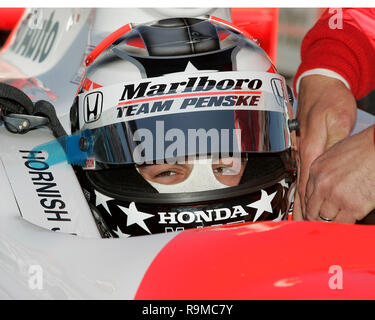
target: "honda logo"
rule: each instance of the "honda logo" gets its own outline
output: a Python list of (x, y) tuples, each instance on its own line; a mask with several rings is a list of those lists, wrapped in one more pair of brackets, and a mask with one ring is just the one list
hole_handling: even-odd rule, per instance
[(100, 117), (102, 111), (103, 99), (103, 94), (100, 92), (93, 92), (88, 94), (87, 94), (84, 99), (84, 119), (86, 123), (97, 121)]

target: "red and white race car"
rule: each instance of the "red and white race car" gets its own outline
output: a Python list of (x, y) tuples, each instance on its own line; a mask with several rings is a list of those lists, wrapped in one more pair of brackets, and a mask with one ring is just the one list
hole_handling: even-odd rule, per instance
[[(372, 255), (372, 243), (375, 238), (374, 226), (315, 222), (294, 222), (289, 215), (292, 209), (285, 204), (290, 183), (287, 179), (294, 171), (276, 175), (277, 183), (262, 185), (248, 202), (238, 203), (209, 200), (211, 208), (195, 206), (191, 211), (177, 211), (177, 204), (166, 209), (156, 199), (153, 206), (134, 200), (117, 200), (104, 192), (106, 185), (99, 176), (89, 173), (87, 182), (95, 182), (96, 190), (91, 190), (85, 186), (73, 167), (66, 162), (49, 163), (43, 149), (35, 149), (57, 140), (45, 122), (37, 122), (38, 127), (23, 134), (9, 132), (9, 125), (23, 125), (23, 121), (41, 121), (36, 112), (34, 118), (16, 117), (13, 113), (3, 113), (5, 123), (0, 126), (0, 299), (375, 299), (375, 259)], [(260, 112), (252, 124), (259, 136), (249, 144), (242, 145), (250, 151), (275, 151), (291, 142), (285, 125), (290, 114), (279, 111), (280, 117), (270, 116), (264, 120), (260, 115), (274, 112), (288, 95), (283, 80), (271, 62), (276, 60), (277, 9), (130, 9), (64, 9), (50, 8), (25, 11), (3, 48), (0, 57), (0, 81), (22, 90), (33, 102), (43, 100), (53, 104), (59, 121), (69, 137), (74, 135), (74, 104), (78, 109), (77, 128), (97, 132), (95, 124), (109, 125), (106, 104), (114, 110), (115, 118), (132, 117), (136, 126), (155, 115), (144, 116), (146, 108), (139, 103), (154, 101), (163, 95), (181, 102), (186, 115), (195, 114), (197, 123), (205, 117), (203, 109), (216, 100), (191, 100), (209, 96), (221, 96), (223, 92), (236, 97), (237, 109), (233, 110), (237, 128), (242, 126), (249, 106)], [(208, 50), (195, 47), (196, 52), (181, 64), (176, 62), (150, 31), (154, 27), (169, 31), (171, 26), (180, 28), (181, 16), (185, 17), (181, 29), (191, 31), (199, 18), (206, 27), (190, 33), (200, 41), (209, 39), (210, 52), (220, 53), (220, 65), (200, 64), (201, 58)], [(125, 54), (137, 66), (141, 64), (146, 76), (133, 79), (134, 69), (115, 64), (103, 69), (107, 62), (102, 55), (109, 47), (119, 60)], [(236, 69), (226, 69), (216, 72), (228, 52), (231, 58), (239, 47), (253, 56), (252, 65), (240, 66), (245, 60), (237, 59)], [(112, 147), (107, 154), (93, 153), (102, 160), (115, 159), (116, 164), (126, 162)], [(0, 90), (0, 103), (4, 111), (13, 94)], [(356, 131), (374, 121), (359, 114)], [(110, 181), (117, 189), (127, 178), (110, 175)], [(123, 136), (114, 134), (117, 129), (104, 133), (123, 146)], [(200, 227), (186, 228), (180, 226), (191, 221), (209, 222)], [(258, 41), (271, 59), (258, 59)], [(286, 136), (275, 136), (270, 127), (280, 125)], [(162, 65), (174, 70), (168, 76), (155, 67)], [(98, 162), (85, 158), (87, 173)], [(113, 80), (125, 75), (129, 81), (118, 86)], [(137, 98), (138, 107), (129, 108), (129, 98)], [(147, 68), (151, 52), (159, 59)], [(223, 200), (230, 192), (223, 189), (216, 192)], [(218, 41), (213, 44), (211, 29), (214, 24)], [(154, 107), (157, 112), (168, 112), (160, 104)], [(248, 37), (243, 47), (234, 41)], [(171, 39), (176, 33), (166, 33), (163, 39)], [(244, 85), (250, 98), (242, 97)], [(102, 75), (109, 69), (114, 78)], [(118, 92), (121, 99), (108, 99)], [(149, 222), (159, 216), (154, 226)], [(149, 21), (158, 21), (158, 24), (144, 24)], [(102, 115), (96, 112), (100, 103)], [(203, 108), (195, 113), (191, 108)], [(115, 59), (108, 53), (108, 61)], [(100, 138), (107, 137), (100, 130)], [(173, 120), (179, 120), (175, 111)], [(216, 121), (211, 112), (210, 121)], [(252, 73), (244, 74), (247, 67)], [(247, 137), (254, 133), (247, 131)]]

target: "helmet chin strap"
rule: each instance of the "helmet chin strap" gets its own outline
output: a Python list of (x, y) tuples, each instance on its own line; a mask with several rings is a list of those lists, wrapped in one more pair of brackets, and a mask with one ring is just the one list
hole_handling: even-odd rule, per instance
[(196, 192), (214, 190), (218, 189), (227, 188), (228, 186), (218, 181), (213, 172), (212, 167), (212, 158), (196, 159), (193, 164), (193, 168), (190, 174), (187, 179), (181, 182), (176, 184), (172, 184), (168, 185), (154, 182), (147, 180), (159, 193), (173, 193), (192, 192)]

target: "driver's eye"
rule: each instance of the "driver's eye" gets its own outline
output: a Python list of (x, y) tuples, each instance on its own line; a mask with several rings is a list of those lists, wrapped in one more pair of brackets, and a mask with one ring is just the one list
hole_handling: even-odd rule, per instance
[(163, 177), (168, 177), (173, 176), (177, 174), (175, 171), (167, 170), (168, 171), (164, 171), (159, 173), (154, 176), (154, 178)]
[(225, 175), (236, 174), (237, 172), (230, 167), (222, 166), (214, 168), (213, 169), (214, 174), (222, 175), (225, 174)]

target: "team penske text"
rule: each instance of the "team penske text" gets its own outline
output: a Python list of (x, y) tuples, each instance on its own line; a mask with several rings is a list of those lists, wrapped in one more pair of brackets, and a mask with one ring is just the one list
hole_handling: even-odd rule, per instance
[[(227, 95), (223, 96), (197, 97), (184, 98), (179, 105), (179, 110), (186, 110), (210, 107), (220, 107), (257, 106), (261, 98), (260, 94), (254, 95)], [(127, 117), (131, 116), (140, 115), (165, 111), (169, 111), (176, 100), (169, 99), (165, 101), (148, 102), (144, 102), (137, 104), (125, 105), (117, 107), (117, 118)]]

